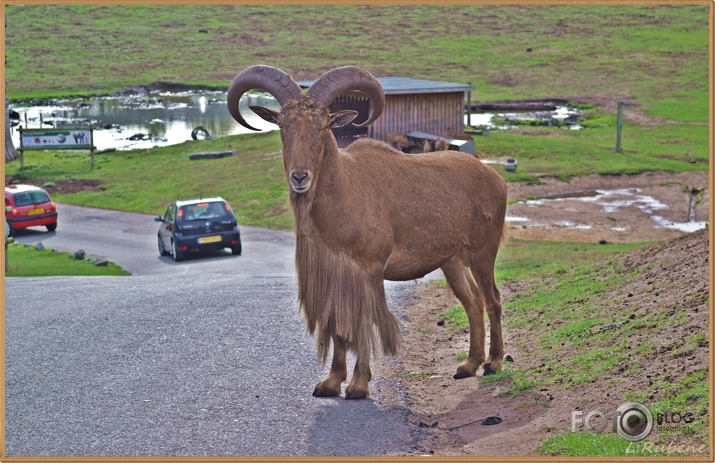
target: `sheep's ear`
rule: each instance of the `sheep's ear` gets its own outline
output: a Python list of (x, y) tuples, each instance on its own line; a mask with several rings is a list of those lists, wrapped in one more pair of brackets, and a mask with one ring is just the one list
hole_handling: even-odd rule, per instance
[(275, 124), (279, 124), (277, 119), (279, 112), (268, 109), (264, 107), (258, 106), (249, 106), (250, 109), (260, 117), (266, 121)]
[(343, 127), (351, 122), (360, 114), (356, 111), (350, 110), (343, 110), (332, 114), (330, 114), (330, 127), (333, 128)]

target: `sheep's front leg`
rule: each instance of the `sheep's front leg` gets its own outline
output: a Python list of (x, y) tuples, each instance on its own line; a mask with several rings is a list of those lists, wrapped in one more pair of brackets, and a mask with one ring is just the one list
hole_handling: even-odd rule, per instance
[(333, 339), (333, 358), (330, 371), (327, 377), (319, 383), (314, 389), (313, 396), (318, 397), (333, 397), (341, 395), (341, 383), (347, 379), (346, 353), (347, 349), (344, 342), (336, 335)]
[(361, 399), (367, 397), (369, 394), (369, 382), (372, 376), (369, 364), (369, 356), (366, 358), (362, 358), (358, 356), (351, 380), (346, 389), (345, 396), (346, 399)]

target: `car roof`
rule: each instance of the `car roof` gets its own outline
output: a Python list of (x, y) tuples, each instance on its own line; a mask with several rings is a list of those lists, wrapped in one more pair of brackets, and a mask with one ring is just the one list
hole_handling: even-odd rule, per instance
[(17, 184), (15, 185), (10, 185), (5, 187), (5, 191), (8, 192), (15, 193), (27, 191), (45, 191), (41, 188), (36, 186), (24, 184)]
[(180, 207), (188, 205), (194, 205), (199, 203), (212, 202), (227, 202), (223, 198), (219, 197), (209, 197), (211, 198), (206, 198), (186, 200), (179, 200), (175, 201), (177, 207)]

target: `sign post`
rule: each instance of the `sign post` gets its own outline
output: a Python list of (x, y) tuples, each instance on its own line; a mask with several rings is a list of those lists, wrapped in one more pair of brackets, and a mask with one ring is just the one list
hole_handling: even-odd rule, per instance
[(73, 127), (50, 129), (29, 129), (20, 127), (20, 147), (18, 150), (20, 154), (21, 168), (24, 168), (24, 150), (90, 150), (90, 166), (94, 167), (94, 155), (95, 147), (93, 144), (93, 131), (94, 127), (91, 125), (88, 127)]

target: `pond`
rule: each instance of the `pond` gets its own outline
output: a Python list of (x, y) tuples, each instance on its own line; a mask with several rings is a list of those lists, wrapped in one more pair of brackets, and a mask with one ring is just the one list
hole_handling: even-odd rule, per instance
[[(42, 128), (95, 125), (94, 144), (98, 150), (125, 150), (177, 144), (192, 139), (192, 132), (198, 127), (203, 127), (213, 138), (252, 132), (235, 122), (228, 112), (226, 104), (226, 92), (197, 91), (177, 92), (156, 92), (122, 96), (111, 96), (83, 99), (65, 99), (51, 100), (40, 106), (10, 106), (20, 117), (13, 121), (15, 126), (12, 135), (15, 146), (19, 148), (19, 131), (15, 130), (18, 125), (29, 128)], [(564, 127), (579, 130), (577, 110), (566, 105), (560, 105), (550, 111), (508, 111), (474, 112), (469, 116), (465, 115), (465, 123), (474, 127), (503, 130), (530, 125)], [(278, 110), (280, 106), (271, 95), (264, 93), (243, 95), (239, 103), (241, 112), (249, 124), (264, 131), (277, 130), (276, 126), (261, 119), (249, 109), (249, 105), (259, 105)], [(201, 138), (206, 135), (199, 131), (196, 135)]]
[[(95, 125), (94, 144), (99, 151), (110, 149), (124, 150), (177, 144), (192, 139), (192, 131), (201, 126), (214, 138), (230, 135), (253, 132), (235, 122), (227, 111), (226, 92), (193, 92), (156, 92), (118, 97), (112, 96), (84, 99), (73, 99), (53, 100), (42, 106), (10, 106), (20, 117), (15, 123), (29, 128)], [(278, 102), (271, 96), (266, 94), (245, 94), (238, 103), (242, 114), (249, 124), (264, 131), (276, 130), (276, 126), (263, 120), (250, 111), (248, 105), (258, 105), (279, 110)], [(19, 131), (14, 128), (12, 135), (15, 146), (19, 148)], [(198, 138), (205, 136), (203, 132), (198, 132)]]

